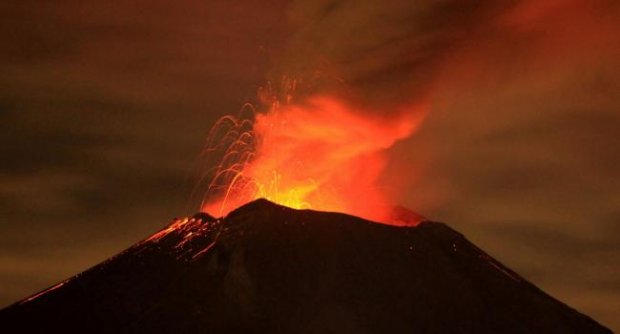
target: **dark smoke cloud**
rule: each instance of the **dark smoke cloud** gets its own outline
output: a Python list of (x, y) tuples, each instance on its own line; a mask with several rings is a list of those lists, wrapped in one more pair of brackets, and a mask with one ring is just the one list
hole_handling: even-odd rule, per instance
[(367, 103), (392, 105), (423, 97), (428, 94), (435, 77), (448, 56), (457, 49), (477, 22), (488, 19), (495, 10), (495, 6), (484, 6), (482, 2), (442, 1), (415, 2), (409, 1), (392, 1), (386, 4), (379, 1), (296, 1), (288, 12), (296, 32), (292, 37), (284, 54), (277, 63), (281, 72), (305, 77), (320, 76), (333, 85), (323, 85), (317, 89), (332, 93), (334, 89), (341, 87)]
[(498, 79), (509, 81), (540, 70), (549, 75), (548, 66), (557, 67), (563, 63), (572, 66), (575, 62), (609, 53), (617, 39), (617, 5), (611, 1), (467, 1), (446, 0), (426, 1), (358, 1), (348, 0), (324, 1), (294, 1), (288, 11), (293, 32), (284, 51), (276, 58), (274, 76), (284, 75), (307, 78), (318, 92), (333, 94), (335, 90), (341, 90), (349, 98), (378, 107), (406, 103), (432, 95), (436, 98), (443, 98), (441, 89), (448, 84), (461, 85), (448, 90), (468, 90), (474, 86), (483, 85)]

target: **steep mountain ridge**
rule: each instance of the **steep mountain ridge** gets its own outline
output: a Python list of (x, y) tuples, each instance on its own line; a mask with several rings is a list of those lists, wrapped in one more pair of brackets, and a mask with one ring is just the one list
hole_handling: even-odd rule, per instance
[(291, 209), (263, 200), (257, 200), (239, 208), (223, 218), (216, 219), (204, 213), (174, 220), (165, 228), (116, 256), (51, 288), (0, 311), (0, 328), (29, 332), (108, 333), (195, 333), (199, 332), (290, 333), (376, 333), (389, 331), (435, 333), (611, 333), (606, 328), (549, 296), (488, 255), (445, 224), (425, 221), (409, 226), (392, 226), (379, 224), (346, 214)]

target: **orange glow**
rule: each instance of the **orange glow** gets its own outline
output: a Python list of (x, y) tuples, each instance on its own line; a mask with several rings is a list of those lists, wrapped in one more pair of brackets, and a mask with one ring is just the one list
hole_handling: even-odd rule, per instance
[(63, 281), (63, 282), (57, 284), (38, 293), (26, 299), (19, 303), (22, 304), (27, 303), (44, 295), (61, 287), (67, 283), (67, 281)]
[[(220, 120), (211, 132), (205, 153), (223, 150), (221, 162), (216, 168), (202, 209), (216, 215), (223, 215), (251, 200), (262, 198), (290, 207), (343, 212), (383, 222), (392, 206), (387, 188), (377, 183), (386, 163), (386, 152), (395, 142), (412, 134), (422, 119), (421, 112), (409, 110), (390, 114), (391, 118), (372, 116), (368, 111), (356, 110), (332, 97), (312, 97), (303, 103), (285, 104), (273, 103), (265, 113), (254, 113), (253, 121), (242, 117), (236, 118), (228, 116)], [(247, 106), (243, 109), (253, 114), (253, 107)], [(372, 115), (380, 114), (375, 111)]]

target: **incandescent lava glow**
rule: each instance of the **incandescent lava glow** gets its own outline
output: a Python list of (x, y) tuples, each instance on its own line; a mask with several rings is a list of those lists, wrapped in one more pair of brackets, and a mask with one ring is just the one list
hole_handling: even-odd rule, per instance
[(355, 109), (335, 98), (327, 97), (311, 97), (300, 103), (271, 102), (265, 112), (258, 112), (250, 105), (244, 106), (240, 117), (227, 116), (219, 120), (211, 131), (204, 153), (208, 156), (218, 153), (220, 162), (207, 176), (211, 179), (202, 207), (203, 211), (222, 216), (251, 200), (264, 198), (279, 204), (298, 209), (309, 208), (317, 210), (343, 212), (379, 221), (386, 218), (391, 208), (389, 188), (377, 183), (387, 162), (387, 151), (395, 142), (412, 134), (421, 121), (423, 112), (406, 110), (378, 118), (376, 111), (371, 113)]

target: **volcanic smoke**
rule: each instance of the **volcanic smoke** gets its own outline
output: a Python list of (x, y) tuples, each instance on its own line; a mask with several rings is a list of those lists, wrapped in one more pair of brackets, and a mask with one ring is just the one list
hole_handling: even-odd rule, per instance
[(394, 143), (413, 134), (423, 119), (423, 106), (407, 108), (395, 113), (391, 112), (391, 119), (378, 118), (377, 113), (364, 112), (333, 96), (311, 96), (297, 102), (292, 95), (296, 86), (295, 81), (285, 81), (288, 92), (283, 101), (269, 90), (263, 94), (261, 107), (257, 108), (249, 104), (244, 106), (239, 116), (225, 116), (218, 121), (210, 132), (204, 153), (206, 159), (220, 159), (219, 163), (204, 176), (211, 179), (201, 209), (216, 215), (224, 215), (247, 202), (260, 198), (265, 198), (276, 203), (294, 208), (311, 208), (316, 210), (345, 212), (373, 220), (386, 222), (393, 207), (390, 189), (378, 181), (387, 161), (387, 152)]
[[(294, 29), (289, 41), (273, 60), (275, 66), (267, 76), (271, 82), (283, 82), (274, 89), (269, 85), (259, 93), (259, 104), (244, 106), (237, 117), (227, 116), (218, 121), (211, 132), (204, 152), (209, 170), (202, 177), (209, 182), (201, 209), (216, 215), (224, 215), (236, 207), (261, 197), (289, 207), (345, 212), (382, 222), (395, 202), (402, 184), (384, 184), (381, 179), (392, 146), (415, 132), (426, 115), (430, 104), (440, 108), (455, 97), (480, 94), (482, 99), (503, 81), (508, 88), (526, 79), (542, 82), (541, 78), (566, 76), (573, 64), (583, 60), (588, 52), (611, 45), (611, 40), (617, 30), (610, 21), (594, 14), (603, 12), (598, 6), (584, 1), (551, 2), (543, 6), (539, 1), (523, 1), (512, 4), (498, 3), (466, 4), (456, 1), (423, 4), (409, 1), (398, 1), (391, 4), (342, 1), (331, 5), (300, 0), (295, 2), (288, 14)], [(406, 170), (408, 180), (418, 178)]]

